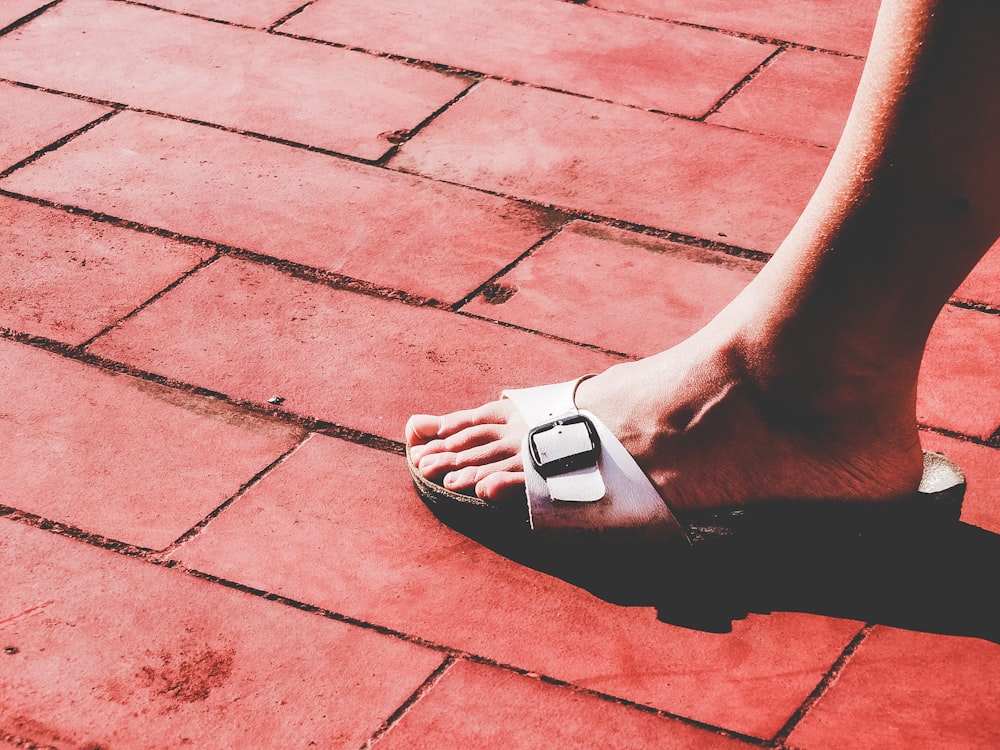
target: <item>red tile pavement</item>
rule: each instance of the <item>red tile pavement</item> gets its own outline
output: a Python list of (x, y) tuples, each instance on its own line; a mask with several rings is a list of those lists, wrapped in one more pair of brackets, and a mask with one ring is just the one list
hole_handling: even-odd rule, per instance
[(267, 28), (304, 5), (303, 0), (155, 0), (156, 7), (228, 22), (261, 28)]
[(790, 737), (789, 743), (805, 750), (850, 746), (877, 748), (995, 748), (1000, 742), (1000, 725), (997, 721), (997, 706), (1000, 701), (1000, 646), (978, 640), (876, 627), (852, 657), (837, 680)]
[(788, 49), (778, 56), (734, 96), (726, 101), (719, 111), (707, 118), (708, 122), (746, 130), (791, 138), (831, 147), (836, 145), (845, 124), (863, 68), (863, 63), (855, 59), (797, 49)]
[(439, 682), (384, 735), (372, 745), (377, 750), (415, 750), (447, 747), (544, 748), (671, 748), (677, 750), (701, 748), (747, 748), (751, 745), (653, 714), (600, 700), (588, 695), (507, 671), (462, 660), (450, 668)]
[(187, 235), (199, 237), (449, 302), (460, 300), (543, 236), (558, 219), (544, 212), (483, 193), (335, 159), (325, 155), (182, 122), (125, 112), (0, 182), (1, 188), (118, 216)]
[[(465, 311), (639, 357), (661, 351), (698, 330), (744, 288), (761, 264), (718, 253), (659, 240), (635, 233), (578, 221), (540, 247), (462, 309)], [(632, 290), (625, 300), (619, 290), (624, 288)]]
[(5, 478), (2, 504), (137, 546), (154, 549), (164, 548), (235, 493), (243, 485), (301, 439), (301, 430), (252, 416), (228, 406), (131, 377), (101, 371), (12, 341), (0, 341), (0, 378), (5, 396), (0, 423), (0, 474)]
[(827, 150), (796, 144), (532, 88), (485, 80), (406, 144), (391, 162), (393, 166), (425, 175), (532, 200), (616, 218), (758, 250), (774, 251), (810, 197), (831, 153)]
[(0, 328), (79, 345), (114, 323), (213, 254), (203, 246), (188, 244), (72, 215), (62, 211), (0, 196), (0, 214), (5, 218), (0, 227), (0, 244), (5, 250), (0, 256)]
[(409, 415), (423, 409), (436, 414), (463, 401), (472, 406), (497, 397), (503, 388), (530, 384), (537, 376), (553, 382), (604, 369), (617, 359), (531, 334), (425, 307), (418, 307), (322, 286), (288, 276), (272, 268), (225, 258), (204, 269), (91, 346), (89, 351), (149, 371), (260, 404), (275, 394), (283, 398), (282, 409), (397, 440)]
[(0, 7), (0, 30), (1, 30), (40, 8), (47, 3), (48, 0), (6, 0)]
[(109, 109), (89, 102), (62, 97), (20, 86), (0, 82), (0, 141), (0, 172), (31, 156), (37, 151), (108, 113)]
[(789, 613), (750, 617), (735, 623), (732, 634), (705, 633), (664, 624), (650, 607), (621, 607), (603, 601), (579, 588), (506, 559), (444, 527), (410, 495), (407, 475), (397, 470), (402, 458), (316, 435), (197, 537), (170, 554), (192, 568), (454, 647), (513, 666), (730, 729), (765, 738), (774, 734), (807, 696), (859, 628), (856, 622)]
[(0, 71), (9, 78), (137, 107), (272, 136), (376, 160), (392, 146), (389, 137), (394, 132), (413, 128), (469, 85), (467, 80), (327, 46), (303, 43), (257, 31), (232, 27), (108, 0), (67, 0), (0, 40)]
[(917, 409), (918, 420), (925, 424), (987, 439), (1000, 427), (1000, 400), (995, 395), (1000, 392), (1000, 370), (996, 367), (1000, 359), (1000, 316), (946, 305), (939, 317), (928, 341), (919, 381)]
[(801, 0), (793, 3), (788, 0), (749, 0), (735, 4), (729, 0), (589, 0), (589, 4), (628, 13), (717, 28), (856, 55), (865, 55), (869, 47), (879, 0)]
[(970, 442), (927, 431), (921, 434), (921, 441), (925, 449), (941, 452), (960, 466), (967, 477), (968, 488), (962, 510), (962, 520), (966, 523), (1000, 534), (1000, 449)]
[(1000, 310), (1000, 241), (988, 251), (986, 255), (973, 270), (956, 292), (954, 296), (961, 300), (988, 306), (996, 310)]
[[(873, 24), (876, 0), (617, 0), (394, 4), (274, 0), (63, 0), (0, 39), (0, 173), (44, 151), (0, 180), (0, 473), (0, 745), (69, 747), (192, 747), (564, 745), (619, 746), (929, 747), (997, 745), (997, 634), (989, 598), (1000, 530), (997, 249), (957, 292), (933, 332), (918, 394), (924, 441), (966, 467), (970, 484), (962, 520), (911, 549), (849, 556), (762, 549), (691, 592), (658, 590), (688, 577), (680, 566), (641, 567), (612, 583), (593, 580), (605, 558), (510, 559), (443, 526), (416, 498), (394, 443), (410, 411), (444, 411), (490, 399), (502, 388), (567, 378), (663, 347), (696, 328), (742, 288), (763, 257), (732, 248), (771, 252), (797, 216), (829, 158)], [(700, 115), (736, 84), (738, 90), (703, 122), (642, 109), (676, 107)], [(42, 2), (0, 2), (0, 22), (38, 7)]]
[(6, 574), (0, 594), (0, 686), (0, 740), (12, 747), (102, 748), (255, 747), (359, 748), (444, 660), (439, 653), (371, 631), (275, 605), (258, 598), (0, 519), (0, 562)]
[(468, 69), (491, 75), (645, 108), (693, 116), (703, 116), (714, 104), (777, 48), (772, 46), (709, 31), (613, 13), (569, 3), (514, 0), (497, 3), (486, 0), (431, 0), (416, 4), (402, 0), (383, 0), (376, 15), (364, 0), (330, 2), (319, 0), (281, 26), (282, 31)]

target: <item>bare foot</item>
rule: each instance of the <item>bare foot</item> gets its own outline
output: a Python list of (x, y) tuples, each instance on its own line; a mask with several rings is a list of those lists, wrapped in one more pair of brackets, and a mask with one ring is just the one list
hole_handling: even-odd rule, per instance
[[(709, 346), (697, 337), (663, 353), (637, 362), (622, 364), (580, 383), (576, 404), (600, 417), (634, 457), (674, 511), (730, 507), (758, 501), (785, 499), (871, 501), (896, 499), (915, 491), (921, 477), (922, 461), (915, 418), (905, 399), (887, 399), (877, 392), (865, 394), (863, 386), (826, 382), (794, 388), (768, 388), (735, 346)], [(407, 422), (406, 439), (414, 462), (422, 475), (448, 488), (497, 503), (523, 498), (524, 476), (520, 447), (528, 427), (510, 401), (502, 400), (442, 416), (415, 415)]]

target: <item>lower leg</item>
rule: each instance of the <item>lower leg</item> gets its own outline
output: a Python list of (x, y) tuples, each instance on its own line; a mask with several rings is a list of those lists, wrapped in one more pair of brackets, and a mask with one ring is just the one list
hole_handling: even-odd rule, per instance
[[(939, 0), (885, 0), (854, 109), (824, 180), (786, 241), (746, 290), (704, 329), (680, 345), (646, 360), (616, 367), (580, 385), (577, 402), (604, 419), (675, 507), (705, 507), (772, 498), (886, 499), (912, 492), (920, 478), (921, 463), (915, 416), (916, 379), (927, 334), (942, 305), (1000, 232), (1000, 145), (1000, 58), (991, 44), (1000, 28), (1000, 7), (990, 2), (947, 3)], [(525, 428), (508, 403), (498, 402), (472, 412), (410, 419), (406, 435), (424, 475), (490, 499), (517, 493), (523, 481), (519, 445)]]

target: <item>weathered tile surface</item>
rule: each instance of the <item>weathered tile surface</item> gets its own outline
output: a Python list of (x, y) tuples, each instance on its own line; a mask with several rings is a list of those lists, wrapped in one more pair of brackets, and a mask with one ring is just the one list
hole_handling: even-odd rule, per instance
[(741, 732), (767, 738), (776, 732), (813, 688), (860, 626), (854, 622), (788, 612), (735, 621), (732, 633), (710, 633), (664, 624), (651, 606), (622, 607), (602, 600), (582, 589), (506, 559), (445, 527), (422, 505), (411, 488), (403, 458), (316, 435), (195, 539), (179, 548), (172, 556), (196, 569), (327, 608), (531, 671)]
[(82, 343), (114, 323), (212, 254), (206, 247), (183, 243), (99, 222), (30, 203), (0, 196), (0, 245), (4, 250), (0, 257), (0, 327), (76, 345)]
[(268, 267), (223, 258), (202, 270), (90, 347), (90, 351), (143, 369), (257, 403), (281, 395), (283, 409), (398, 440), (408, 415), (417, 412), (442, 413), (496, 398), (502, 388), (566, 380), (588, 372), (604, 370), (615, 358), (527, 333), (437, 310), (389, 301), (292, 278)]
[(551, 204), (764, 251), (773, 251), (788, 232), (815, 188), (831, 152), (827, 150), (536, 89), (486, 80), (406, 144), (390, 164), (421, 174)]
[(994, 395), (1000, 391), (1000, 371), (996, 366), (1000, 359), (1000, 316), (946, 305), (930, 335), (921, 370), (918, 391), (917, 414), (920, 421), (925, 424), (983, 438), (989, 437), (1000, 425), (1000, 401)]
[(853, 102), (864, 63), (856, 59), (791, 48), (781, 54), (709, 118), (708, 122), (746, 130), (797, 139), (831, 147), (837, 144)]
[(0, 82), (0, 171), (5, 170), (50, 144), (108, 113), (107, 108), (85, 101), (63, 97), (7, 83)]
[(469, 85), (465, 80), (342, 49), (305, 43), (263, 33), (108, 0), (67, 0), (0, 40), (0, 75), (20, 81), (289, 140), (376, 160), (392, 145), (388, 139), (393, 132), (412, 128)]
[(674, 748), (678, 750), (701, 748), (747, 748), (751, 745), (695, 727), (507, 671), (462, 660), (450, 668), (444, 677), (386, 734), (372, 746), (378, 750), (402, 749), (411, 750), (451, 747), (566, 748)]
[(12, 747), (81, 748), (275, 747), (359, 748), (441, 662), (440, 654), (354, 626), (310, 614), (0, 519), (0, 564), (5, 580), (0, 592), (0, 695), (0, 738)]
[(879, 0), (805, 0), (798, 2), (783, 0), (751, 0), (734, 4), (728, 0), (589, 0), (592, 5), (624, 12), (718, 28), (857, 55), (865, 55), (870, 44)]
[(0, 182), (6, 188), (331, 271), (416, 294), (452, 302), (462, 298), (541, 238), (556, 219), (544, 213), (494, 196), (340, 160), (325, 155), (181, 122), (132, 113), (123, 113)]
[(160, 8), (168, 9), (213, 19), (260, 28), (267, 28), (305, 4), (300, 0), (156, 0), (155, 5)]
[(961, 300), (985, 305), (995, 310), (1000, 309), (1000, 241), (991, 248), (980, 262), (973, 270), (955, 293), (955, 297)]
[(996, 707), (1000, 699), (1000, 645), (986, 641), (876, 627), (849, 662), (837, 680), (788, 739), (793, 746), (809, 750), (844, 747), (845, 738), (851, 738), (851, 744), (864, 747), (949, 748), (994, 748), (1000, 740), (1000, 726), (996, 718)]
[(45, 5), (48, 0), (6, 0), (0, 7), (0, 30), (5, 28)]
[(772, 46), (696, 28), (675, 25), (561, 2), (517, 0), (496, 3), (485, 0), (436, 0), (415, 4), (401, 0), (385, 0), (376, 15), (364, 0), (345, 2), (321, 0), (280, 26), (283, 31), (473, 70), (492, 75), (641, 107), (693, 116), (702, 115), (776, 48)]
[(716, 253), (618, 230), (578, 221), (537, 249), (462, 310), (631, 355), (643, 356), (662, 351), (698, 330), (713, 317), (751, 280), (761, 265)]
[(11, 341), (0, 341), (0, 381), (3, 385), (4, 402), (0, 409), (0, 440), (6, 446), (0, 454), (0, 473), (4, 478), (0, 504), (74, 526), (86, 531), (146, 548), (163, 549), (231, 496), (244, 484), (302, 438), (297, 429), (263, 420), (202, 397), (192, 396), (128, 376), (109, 373)]

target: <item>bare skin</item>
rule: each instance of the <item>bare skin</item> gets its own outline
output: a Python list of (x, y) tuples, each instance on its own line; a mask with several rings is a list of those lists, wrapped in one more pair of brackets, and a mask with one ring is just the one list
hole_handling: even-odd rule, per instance
[[(600, 417), (621, 440), (674, 509), (725, 507), (774, 499), (875, 501), (899, 498), (915, 491), (923, 469), (915, 412), (917, 375), (931, 324), (954, 290), (1000, 234), (1000, 55), (993, 44), (1000, 30), (1000, 4), (988, 0), (952, 3), (941, 0), (884, 0), (859, 92), (841, 142), (815, 195), (782, 246), (749, 286), (706, 327), (679, 345), (647, 359), (620, 365), (580, 383), (576, 404)], [(527, 427), (509, 402), (500, 401), (442, 416), (415, 415), (407, 422), (406, 439), (421, 474), (450, 488), (499, 503), (523, 497), (524, 474), (519, 448)]]

